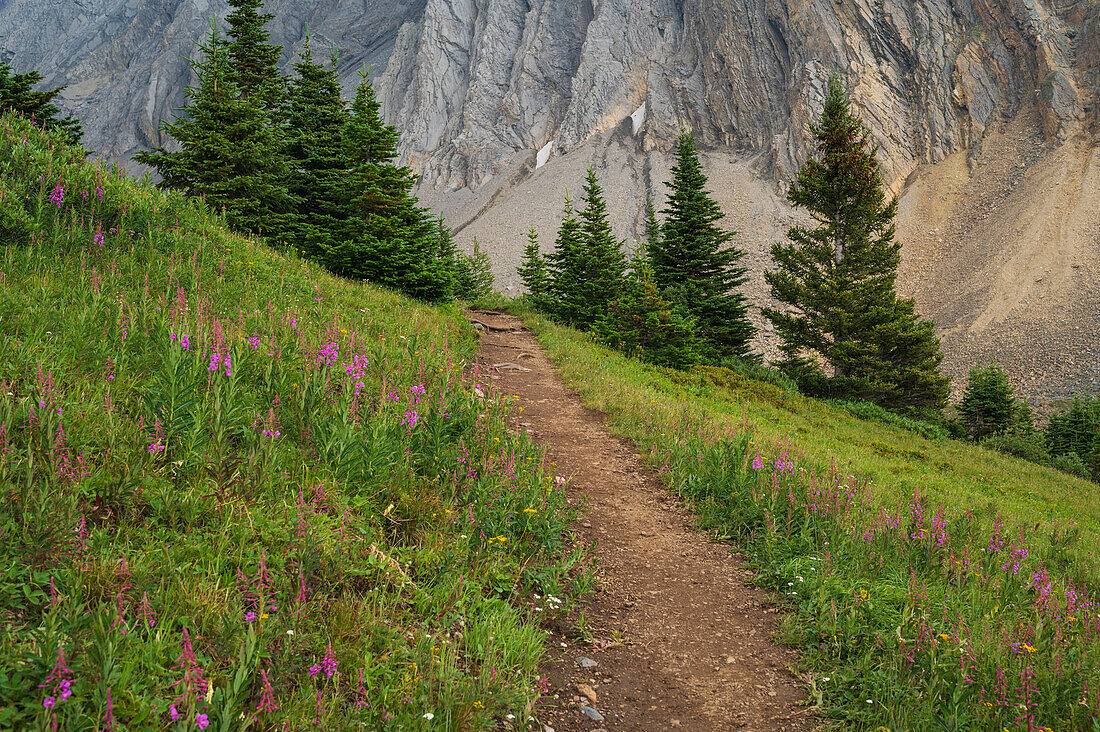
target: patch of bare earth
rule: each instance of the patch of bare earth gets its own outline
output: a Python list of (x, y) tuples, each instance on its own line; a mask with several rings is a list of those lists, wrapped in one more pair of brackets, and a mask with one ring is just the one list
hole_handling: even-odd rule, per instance
[[(503, 394), (519, 396), (515, 425), (546, 445), (558, 475), (567, 477), (570, 502), (586, 501), (577, 531), (583, 541), (595, 544), (599, 589), (582, 604), (588, 641), (578, 640), (577, 617), (546, 624), (553, 634), (552, 651), (545, 668), (551, 687), (537, 711), (540, 722), (558, 732), (569, 730), (809, 730), (815, 726), (803, 690), (790, 671), (796, 654), (772, 642), (778, 614), (763, 592), (749, 584), (752, 576), (739, 556), (695, 530), (691, 513), (666, 491), (652, 471), (643, 466), (631, 444), (611, 435), (604, 424), (605, 415), (584, 407), (577, 396), (563, 385), (537, 340), (518, 318), (495, 312), (473, 311), (470, 316), (482, 332), (479, 360), (483, 372), (493, 375)], [(595, 667), (581, 668), (578, 657), (595, 661)]]

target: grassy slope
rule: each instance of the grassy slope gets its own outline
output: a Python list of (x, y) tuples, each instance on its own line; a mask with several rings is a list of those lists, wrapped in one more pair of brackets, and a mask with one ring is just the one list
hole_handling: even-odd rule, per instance
[(929, 441), (899, 429), (861, 420), (827, 405), (723, 372), (682, 374), (651, 368), (595, 345), (588, 337), (526, 314), (558, 368), (589, 405), (609, 413), (613, 429), (634, 440), (680, 494), (694, 501), (704, 526), (739, 545), (752, 558), (765, 585), (783, 594), (790, 610), (782, 636), (802, 649), (810, 695), (847, 728), (939, 729), (1092, 729), (1100, 699), (1100, 616), (1092, 600), (1098, 586), (1096, 552), (1100, 513), (1095, 484), (963, 443)]
[(477, 729), (509, 713), (523, 720), (534, 699), (543, 634), (514, 600), (524, 587), (562, 593), (564, 498), (551, 488), (538, 447), (504, 429), (508, 405), (466, 372), (477, 343), (457, 308), (430, 308), (382, 291), (333, 278), (306, 262), (277, 255), (256, 242), (234, 236), (199, 206), (81, 158), (10, 115), (0, 119), (0, 204), (34, 224), (32, 244), (3, 243), (0, 257), (0, 728), (224, 729), (262, 728)]

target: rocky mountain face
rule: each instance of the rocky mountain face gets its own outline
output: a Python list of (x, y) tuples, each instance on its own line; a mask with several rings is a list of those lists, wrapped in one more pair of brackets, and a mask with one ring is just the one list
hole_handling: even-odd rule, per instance
[[(286, 46), (288, 64), (306, 33), (341, 47), (340, 72), (350, 87), (362, 62), (372, 63), (387, 119), (403, 130), (403, 156), (422, 176), (419, 194), (468, 240), (476, 235), (496, 258), (500, 285), (518, 285), (514, 272), (526, 229), (534, 223), (548, 248), (566, 189), (577, 190), (585, 167), (592, 163), (605, 181), (620, 237), (637, 235), (646, 196), (662, 202), (670, 146), (681, 129), (691, 129), (704, 150), (713, 190), (728, 214), (753, 274), (749, 296), (762, 305), (768, 297), (762, 279), (770, 247), (798, 217), (783, 202), (783, 185), (810, 152), (808, 124), (819, 105), (828, 73), (839, 70), (877, 143), (888, 184), (903, 197), (898, 233), (905, 244), (900, 286), (939, 327), (950, 372), (961, 377), (979, 359), (995, 356), (1032, 398), (1057, 398), (1100, 387), (1100, 157), (1096, 145), (1100, 116), (1100, 4), (1095, 0), (439, 0), (269, 0), (273, 38)], [(123, 157), (159, 141), (158, 122), (183, 102), (193, 44), (212, 14), (225, 15), (218, 0), (0, 0), (0, 58), (42, 70), (53, 84), (70, 84), (65, 103), (86, 122), (88, 145), (108, 156)], [(774, 337), (762, 327), (758, 348), (774, 353)]]

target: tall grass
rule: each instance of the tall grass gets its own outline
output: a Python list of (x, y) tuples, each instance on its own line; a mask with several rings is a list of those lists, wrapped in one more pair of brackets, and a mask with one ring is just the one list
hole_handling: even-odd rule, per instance
[(584, 336), (531, 316), (531, 322), (565, 377), (591, 405), (610, 413), (612, 428), (634, 440), (675, 490), (694, 504), (706, 529), (741, 548), (753, 562), (763, 585), (774, 590), (790, 610), (780, 635), (801, 650), (808, 693), (843, 728), (913, 730), (1097, 729), (1100, 706), (1100, 609), (1097, 605), (1096, 534), (1099, 512), (1092, 484), (976, 447), (923, 439), (906, 430), (856, 419), (849, 413), (769, 385), (707, 373), (685, 374), (648, 367), (606, 351)]
[(277, 255), (254, 241), (235, 237), (205, 207), (94, 162), (18, 117), (0, 117), (0, 194), (10, 239), (0, 253), (0, 726), (7, 729), (415, 729), (479, 729), (506, 717), (524, 725), (535, 698), (544, 634), (519, 601), (527, 590), (564, 595), (571, 558), (564, 555), (565, 497), (555, 488), (540, 448), (504, 428), (512, 402), (471, 366), (477, 338), (455, 308), (429, 308), (383, 291), (332, 278), (306, 262)]

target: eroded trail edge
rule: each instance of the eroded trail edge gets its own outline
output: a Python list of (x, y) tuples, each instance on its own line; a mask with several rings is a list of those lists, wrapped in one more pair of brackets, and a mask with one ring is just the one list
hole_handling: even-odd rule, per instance
[[(693, 515), (660, 484), (655, 474), (641, 463), (631, 443), (610, 435), (601, 413), (584, 407), (577, 395), (565, 387), (533, 333), (517, 317), (490, 311), (470, 311), (469, 316), (482, 333), (478, 360), (483, 374), (491, 374), (503, 394), (518, 396), (514, 427), (545, 443), (557, 475), (566, 477), (571, 501), (588, 500), (576, 531), (585, 542), (596, 542), (599, 588), (583, 605), (586, 626), (596, 643), (573, 642), (576, 635), (565, 626), (555, 628), (552, 650), (546, 669), (552, 688), (539, 710), (540, 721), (556, 730), (811, 730), (814, 726), (802, 702), (806, 695), (789, 670), (796, 654), (771, 642), (778, 616), (761, 591), (748, 584), (752, 575), (729, 546), (716, 543), (694, 529)], [(595, 668), (581, 668), (578, 656), (597, 661)]]

